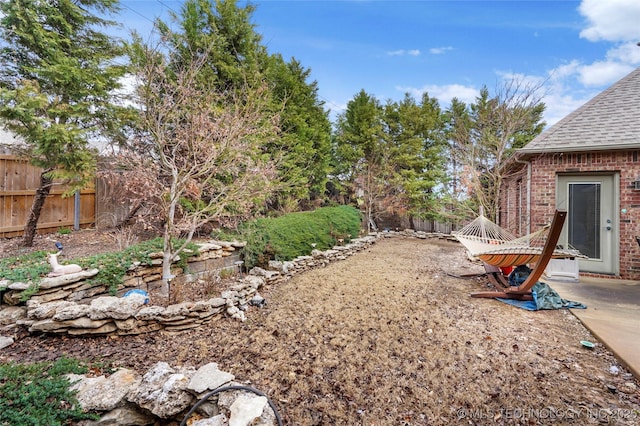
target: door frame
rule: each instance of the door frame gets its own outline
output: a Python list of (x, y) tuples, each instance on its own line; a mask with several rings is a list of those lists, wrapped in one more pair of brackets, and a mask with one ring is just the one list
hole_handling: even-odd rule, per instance
[[(604, 253), (600, 256), (606, 255), (611, 256), (610, 261), (610, 267), (605, 270), (589, 270), (592, 268), (583, 265), (584, 261), (580, 260), (580, 271), (610, 275), (619, 275), (620, 271), (620, 217), (619, 213), (620, 199), (620, 173), (608, 171), (606, 172), (557, 173), (556, 174), (556, 208), (564, 210), (568, 210), (568, 199), (567, 188), (561, 188), (561, 184), (569, 184), (565, 181), (575, 178), (580, 182), (596, 181), (601, 181), (606, 178), (610, 178), (613, 186), (611, 195), (608, 195), (603, 190), (601, 196), (601, 203), (608, 202), (612, 202), (611, 213), (611, 234), (610, 248), (608, 253)], [(560, 240), (560, 244), (567, 244), (568, 220), (564, 225)], [(602, 211), (600, 220), (604, 219)], [(601, 224), (602, 228), (606, 224)]]

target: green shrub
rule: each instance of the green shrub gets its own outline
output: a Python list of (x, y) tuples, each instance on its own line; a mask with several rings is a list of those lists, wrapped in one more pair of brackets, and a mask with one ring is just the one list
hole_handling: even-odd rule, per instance
[(69, 234), (73, 231), (69, 228), (65, 227), (61, 228), (60, 227), (57, 231), (58, 234), (63, 235)]
[(98, 416), (94, 414), (82, 412), (74, 392), (69, 391), (70, 381), (64, 376), (69, 373), (81, 374), (86, 372), (87, 368), (80, 365), (78, 361), (66, 358), (62, 358), (54, 363), (21, 364), (9, 363), (0, 364), (0, 425), (65, 425), (73, 421), (88, 419), (96, 420)]
[(225, 239), (236, 238), (247, 242), (243, 251), (245, 264), (249, 267), (259, 265), (263, 266), (270, 260), (290, 260), (298, 256), (307, 255), (314, 249), (325, 250), (334, 246), (340, 239), (346, 242), (358, 236), (361, 228), (361, 214), (356, 208), (346, 206), (320, 208), (314, 211), (293, 213), (275, 218), (263, 218), (242, 224), (239, 229), (237, 234), (218, 234), (218, 238)]

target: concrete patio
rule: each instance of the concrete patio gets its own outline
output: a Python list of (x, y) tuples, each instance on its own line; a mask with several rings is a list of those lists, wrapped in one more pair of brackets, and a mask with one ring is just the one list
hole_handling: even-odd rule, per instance
[(552, 287), (564, 299), (581, 302), (586, 305), (588, 309), (572, 309), (571, 311), (598, 340), (615, 354), (616, 358), (630, 370), (640, 380), (640, 281), (631, 281), (585, 277), (580, 277), (579, 282), (569, 282), (544, 278), (540, 279)]

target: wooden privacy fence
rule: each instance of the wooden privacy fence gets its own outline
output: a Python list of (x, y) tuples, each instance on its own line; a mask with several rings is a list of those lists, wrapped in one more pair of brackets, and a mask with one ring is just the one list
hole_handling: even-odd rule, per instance
[[(41, 169), (34, 167), (25, 160), (20, 159), (13, 155), (0, 154), (0, 237), (14, 237), (22, 235), (40, 179)], [(66, 189), (63, 185), (55, 184), (44, 204), (37, 228), (38, 233), (54, 232), (61, 228), (74, 228), (76, 209), (78, 214), (78, 223), (80, 227), (87, 227), (95, 223), (96, 201), (96, 192), (95, 187), (87, 188), (80, 191), (79, 197), (61, 197)]]
[(448, 222), (444, 223), (414, 217), (410, 220), (406, 215), (401, 218), (401, 222), (404, 228), (411, 228), (410, 223), (411, 221), (413, 224), (413, 229), (416, 231), (421, 231), (430, 233), (434, 232), (437, 233), (450, 234), (454, 229), (453, 224)]

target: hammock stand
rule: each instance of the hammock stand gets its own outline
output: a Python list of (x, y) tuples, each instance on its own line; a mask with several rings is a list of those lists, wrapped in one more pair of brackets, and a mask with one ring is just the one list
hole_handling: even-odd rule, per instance
[[(526, 280), (520, 286), (510, 286), (502, 274), (485, 266), (489, 280), (498, 290), (494, 291), (472, 293), (471, 297), (500, 298), (506, 298), (524, 300), (532, 300), (531, 289), (543, 273), (550, 259), (557, 258), (578, 257), (579, 253), (574, 250), (566, 250), (556, 249), (557, 244), (567, 213), (566, 211), (556, 210), (551, 225), (547, 226), (536, 232), (520, 238), (515, 237), (481, 215), (468, 225), (453, 234), (467, 249), (471, 255), (478, 258), (487, 264), (496, 267), (514, 266), (535, 263), (535, 266)], [(544, 241), (543, 245), (539, 244)]]

